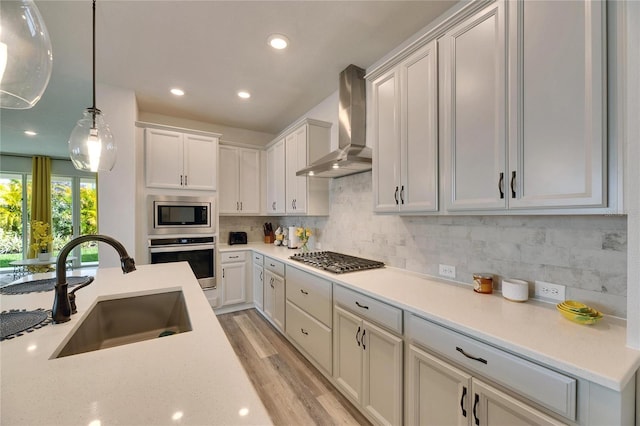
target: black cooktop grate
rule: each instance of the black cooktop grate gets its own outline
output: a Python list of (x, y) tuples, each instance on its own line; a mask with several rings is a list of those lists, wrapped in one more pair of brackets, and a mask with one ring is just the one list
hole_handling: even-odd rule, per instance
[(318, 252), (297, 253), (291, 256), (290, 259), (301, 262), (314, 267), (335, 273), (345, 273), (384, 267), (384, 263), (376, 261), (357, 257), (329, 251), (316, 251)]

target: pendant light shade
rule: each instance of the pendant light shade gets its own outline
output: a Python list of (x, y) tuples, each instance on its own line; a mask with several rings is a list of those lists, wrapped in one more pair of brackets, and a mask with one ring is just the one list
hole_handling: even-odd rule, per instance
[(104, 171), (110, 171), (115, 164), (116, 156), (116, 148), (113, 137), (108, 125), (105, 122), (101, 111), (93, 108), (87, 108), (83, 114), (83, 118), (78, 121), (70, 136), (69, 143), (69, 150), (71, 159), (76, 169), (93, 172)]
[(95, 11), (96, 1), (93, 0), (93, 25), (92, 29), (93, 39), (93, 106), (87, 109), (83, 112), (83, 116), (77, 123), (70, 136), (68, 143), (68, 147), (71, 159), (76, 169), (90, 172), (109, 171), (113, 169), (116, 159), (116, 147), (114, 139), (109, 127), (105, 122), (102, 112), (96, 106), (95, 59)]
[(34, 106), (39, 100), (47, 87), (52, 71), (52, 48), (48, 32), (43, 20), (34, 2), (30, 0), (4, 1), (0, 2), (0, 107), (10, 109), (28, 109)]

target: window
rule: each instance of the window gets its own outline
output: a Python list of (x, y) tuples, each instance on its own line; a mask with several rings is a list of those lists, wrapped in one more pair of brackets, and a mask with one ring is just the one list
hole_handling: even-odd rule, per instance
[[(87, 177), (51, 175), (52, 230), (54, 238), (52, 254), (57, 255), (61, 248), (75, 236), (83, 234), (97, 234), (97, 188), (95, 178)], [(11, 261), (26, 258), (28, 253), (30, 213), (31, 175), (27, 173), (0, 173), (0, 268), (9, 268)], [(72, 255), (78, 257), (73, 266), (98, 264), (98, 248), (96, 243), (88, 242), (75, 249)]]

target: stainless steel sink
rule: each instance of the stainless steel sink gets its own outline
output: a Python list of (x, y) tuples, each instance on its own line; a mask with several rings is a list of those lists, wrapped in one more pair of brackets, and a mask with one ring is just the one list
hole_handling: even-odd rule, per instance
[(190, 331), (192, 330), (184, 297), (182, 291), (171, 291), (162, 293), (99, 301), (87, 315), (69, 340), (53, 358), (59, 358), (157, 338)]

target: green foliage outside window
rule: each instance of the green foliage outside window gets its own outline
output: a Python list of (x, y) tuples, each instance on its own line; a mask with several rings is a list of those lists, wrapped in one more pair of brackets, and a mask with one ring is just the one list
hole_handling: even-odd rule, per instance
[[(23, 244), (23, 219), (22, 202), (23, 192), (21, 176), (17, 178), (4, 179), (0, 181), (0, 267), (9, 267), (10, 262), (22, 258)], [(52, 229), (54, 238), (53, 245), (54, 253), (59, 251), (71, 238), (73, 234), (72, 207), (72, 194), (71, 179), (52, 177)], [(97, 234), (97, 193), (94, 181), (82, 179), (80, 187), (80, 234)], [(84, 247), (82, 251), (82, 262), (88, 262), (97, 260), (97, 245), (92, 243), (91, 247)], [(30, 198), (30, 186), (26, 192)], [(29, 199), (26, 206), (30, 206)]]

